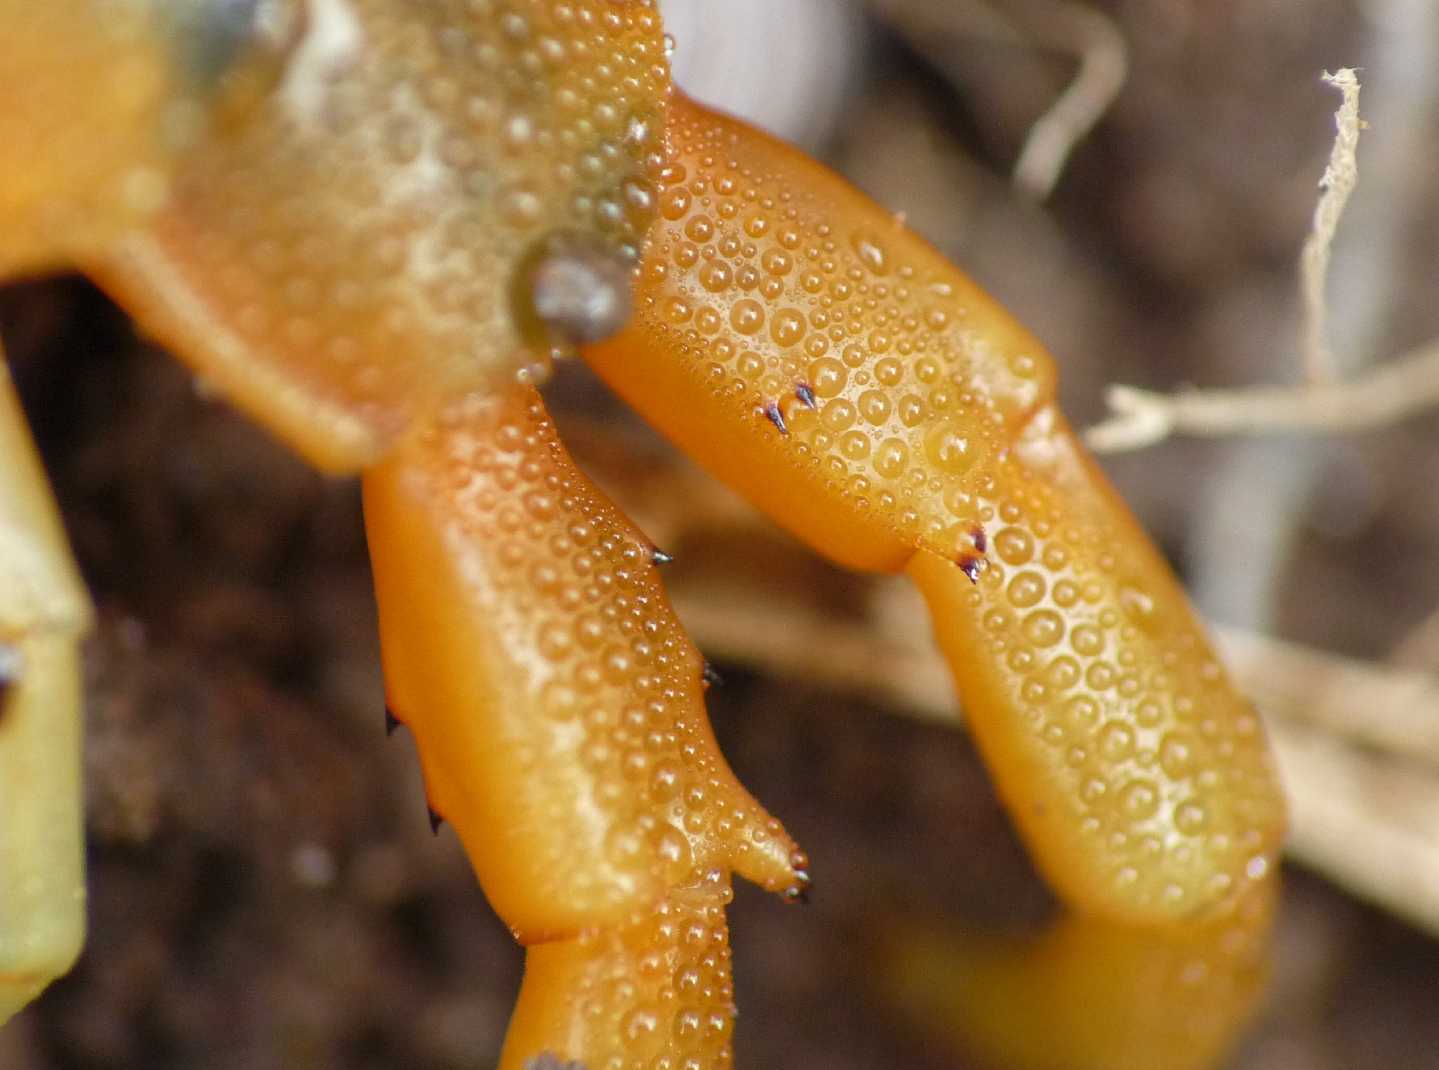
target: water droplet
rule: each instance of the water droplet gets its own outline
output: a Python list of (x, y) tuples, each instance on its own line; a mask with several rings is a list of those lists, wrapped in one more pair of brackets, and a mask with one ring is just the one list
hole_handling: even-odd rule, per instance
[(853, 461), (863, 461), (869, 456), (872, 444), (868, 435), (862, 431), (852, 430), (842, 436), (840, 444), (841, 451), (845, 457)]
[(1007, 527), (997, 532), (993, 540), (995, 549), (1001, 560), (1012, 565), (1022, 565), (1032, 558), (1034, 550), (1033, 540), (1026, 530), (1015, 527)]
[(1034, 571), (1025, 571), (1016, 575), (1009, 585), (1008, 594), (1011, 603), (1021, 609), (1033, 607), (1042, 600), (1046, 592), (1046, 585), (1042, 576)]
[(908, 463), (908, 448), (899, 438), (887, 438), (881, 445), (875, 454), (873, 463), (876, 471), (886, 479), (896, 479), (902, 474)]
[(661, 215), (668, 220), (677, 221), (685, 216), (689, 209), (691, 201), (689, 191), (679, 186), (671, 186), (659, 197), (659, 210)]
[(1071, 633), (1071, 645), (1075, 652), (1084, 657), (1093, 657), (1099, 655), (1103, 650), (1105, 645), (1103, 632), (1098, 628), (1092, 625), (1085, 624), (1076, 626)]
[(943, 473), (959, 475), (968, 473), (978, 462), (980, 451), (971, 437), (966, 434), (962, 428), (953, 423), (944, 422), (937, 425), (926, 434), (925, 441), (926, 453), (931, 463)]
[(1196, 755), (1194, 740), (1188, 733), (1176, 731), (1166, 735), (1161, 743), (1159, 757), (1160, 764), (1166, 775), (1174, 780), (1182, 780), (1193, 771)]
[(1027, 640), (1038, 647), (1049, 647), (1059, 642), (1063, 637), (1065, 630), (1063, 618), (1053, 610), (1041, 609), (1031, 613), (1024, 619), (1023, 632)]
[(1046, 671), (1046, 679), (1050, 687), (1056, 690), (1065, 690), (1075, 685), (1080, 677), (1080, 671), (1078, 663), (1072, 658), (1067, 655), (1060, 655), (1051, 662)]
[(838, 433), (848, 430), (855, 422), (857, 418), (857, 411), (854, 405), (843, 398), (834, 398), (822, 409), (822, 419), (825, 426), (833, 432)]
[(771, 336), (776, 344), (782, 346), (790, 346), (799, 342), (806, 333), (805, 317), (795, 309), (786, 308), (778, 311), (773, 318), (771, 326)]
[(767, 273), (773, 276), (782, 277), (788, 274), (793, 268), (793, 258), (786, 252), (780, 249), (770, 248), (764, 253), (761, 259), (761, 265)]
[(702, 286), (711, 293), (721, 293), (728, 289), (733, 283), (733, 273), (729, 265), (722, 261), (709, 261), (700, 269), (699, 280)]
[(1133, 752), (1135, 741), (1135, 734), (1129, 726), (1120, 722), (1109, 722), (1101, 731), (1099, 743), (1102, 754), (1109, 762), (1119, 762), (1129, 757)]
[(704, 215), (695, 215), (689, 219), (684, 228), (685, 234), (694, 242), (703, 245), (713, 238), (715, 231), (715, 225), (709, 217)]
[(1197, 835), (1203, 832), (1208, 823), (1208, 812), (1202, 804), (1192, 801), (1187, 801), (1182, 803), (1175, 809), (1174, 818), (1176, 828), (1185, 835)]
[(821, 398), (833, 398), (845, 388), (849, 372), (842, 363), (832, 358), (822, 358), (809, 365), (809, 381), (816, 395)]
[(1153, 815), (1159, 805), (1159, 794), (1154, 785), (1146, 779), (1135, 779), (1126, 785), (1120, 792), (1120, 805), (1126, 817), (1132, 821), (1141, 821)]
[(1081, 722), (1091, 722), (1097, 719), (1099, 712), (1099, 705), (1097, 701), (1088, 695), (1081, 694), (1072, 698), (1066, 705), (1066, 713), (1071, 719)]

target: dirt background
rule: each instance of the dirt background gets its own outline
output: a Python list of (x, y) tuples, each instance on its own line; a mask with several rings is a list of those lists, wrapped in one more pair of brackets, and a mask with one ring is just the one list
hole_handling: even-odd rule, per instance
[[(64, 278), (0, 290), (0, 329), (100, 616), (87, 658), (91, 938), (79, 968), (0, 1036), (0, 1068), (484, 1068), (499, 1049), (521, 957), (481, 899), (452, 835), (431, 836), (409, 739), (385, 739), (373, 606), (355, 484), (321, 480), (193, 384), (86, 283)], [(1363, 64), (1373, 152), (1335, 262), (1335, 346), (1357, 366), (1438, 335), (1439, 198), (1435, 198), (1439, 31), (1425, 4), (1344, 0), (1109, 0), (1098, 4), (1130, 44), (1132, 71), (1116, 106), (1077, 151), (1052, 201), (1040, 208), (1014, 196), (1005, 177), (1027, 130), (1072, 74), (1073, 59), (967, 31), (964, 4), (935, 1), (858, 8), (854, 51), (805, 139), (992, 287), (1059, 355), (1067, 406), (1079, 426), (1097, 420), (1106, 383), (1239, 385), (1297, 376), (1295, 267), (1329, 146), (1336, 98), (1317, 83), (1321, 69)], [(980, 1067), (956, 1038), (918, 1023), (875, 984), (877, 943), (895, 919), (958, 915), (1010, 922), (1043, 917), (1050, 904), (1014, 841), (967, 739), (839, 690), (721, 662), (727, 686), (710, 694), (717, 733), (738, 774), (811, 852), (819, 884), (812, 906), (798, 911), (743, 889), (732, 914), (739, 1000), (737, 1065), (754, 1070)], [(1367, 659), (1439, 667), (1423, 626), (1439, 602), (1439, 427), (1431, 416), (1362, 437), (1251, 443), (1174, 442), (1107, 465), (1209, 613), (1227, 622)], [(1228, 1065), (1245, 1070), (1439, 1067), (1439, 943), (1300, 869), (1288, 874), (1270, 1004)], [(755, 615), (772, 599), (805, 600), (819, 613), (855, 613), (866, 584), (821, 565), (740, 511), (613, 402), (581, 368), (565, 368), (550, 393), (583, 461), (680, 559), (668, 575), (679, 600), (728, 590)], [(693, 509), (658, 508), (655, 485), (690, 487)], [(933, 17), (952, 18), (952, 37), (933, 32)]]

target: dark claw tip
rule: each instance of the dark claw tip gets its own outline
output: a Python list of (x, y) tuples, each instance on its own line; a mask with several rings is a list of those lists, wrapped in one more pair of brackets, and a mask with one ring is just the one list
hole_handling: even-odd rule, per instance
[(986, 533), (982, 526), (976, 525), (970, 532), (971, 539), (976, 550), (982, 555), (987, 553), (988, 545), (988, 541)]
[(971, 555), (965, 555), (957, 562), (959, 567), (971, 582), (977, 584), (982, 568), (982, 559)]
[(812, 388), (808, 383), (800, 382), (795, 386), (795, 396), (805, 407), (812, 411), (816, 411), (818, 407), (815, 394)]
[(432, 834), (437, 836), (441, 826), (444, 824), (444, 818), (432, 808), (427, 807), (428, 820), (431, 828)]
[(724, 682), (722, 677), (709, 662), (705, 662), (702, 671), (702, 680), (705, 690), (712, 686), (722, 686)]
[(657, 566), (662, 566), (670, 564), (675, 560), (674, 556), (658, 548), (652, 548), (651, 555), (652, 563)]
[(392, 710), (386, 705), (385, 712), (385, 730), (387, 736), (392, 736), (402, 723), (394, 714)]
[(777, 402), (769, 401), (762, 406), (761, 411), (779, 431), (782, 435), (789, 435), (789, 430), (783, 415)]
[(784, 898), (787, 903), (807, 905), (811, 902), (812, 881), (806, 870), (796, 870), (797, 883), (784, 891)]

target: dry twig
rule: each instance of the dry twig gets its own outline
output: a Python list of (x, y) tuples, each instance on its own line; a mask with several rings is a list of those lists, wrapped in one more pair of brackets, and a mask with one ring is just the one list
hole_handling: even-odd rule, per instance
[(1085, 432), (1086, 443), (1096, 452), (1116, 452), (1144, 448), (1177, 433), (1202, 437), (1294, 433), (1350, 433), (1388, 426), (1439, 405), (1439, 340), (1391, 360), (1354, 379), (1294, 387), (1275, 387), (1222, 390), (1190, 390), (1171, 395), (1119, 385), (1110, 388), (1106, 397), (1114, 416)]
[(1022, 193), (1039, 202), (1047, 199), (1055, 187), (1072, 150), (1085, 138), (1114, 102), (1128, 75), (1128, 59), (1125, 41), (1109, 17), (1090, 7), (1076, 3), (1056, 3), (1048, 7), (1043, 18), (1029, 19), (1028, 35), (1043, 46), (1073, 52), (1080, 61), (1074, 78), (1045, 114), (1032, 126), (1013, 170), (1014, 184)]
[(1078, 67), (1072, 80), (1029, 130), (1013, 170), (1012, 183), (1024, 196), (1040, 202), (1050, 197), (1073, 150), (1084, 139), (1113, 104), (1128, 76), (1128, 48), (1111, 17), (1088, 5), (1070, 0), (1036, 0), (998, 5), (985, 0), (968, 0), (940, 7), (911, 0), (873, 0), (879, 11), (900, 23), (911, 36), (929, 41), (960, 35), (998, 41), (1015, 46), (1056, 52), (1078, 59)]
[(1357, 182), (1356, 148), (1361, 127), (1358, 108), (1360, 87), (1355, 70), (1344, 68), (1334, 74), (1324, 73), (1323, 79), (1341, 92), (1342, 103), (1335, 117), (1336, 135), (1329, 162), (1319, 184), (1323, 192), (1317, 203), (1309, 236), (1302, 251), (1300, 264), (1301, 292), (1304, 304), (1301, 350), (1309, 381), (1313, 383), (1329, 382), (1335, 378), (1334, 361), (1326, 331), (1326, 288), (1332, 245), (1347, 202)]
[(1344, 206), (1356, 182), (1355, 148), (1362, 125), (1358, 112), (1359, 81), (1351, 69), (1325, 76), (1344, 96), (1336, 116), (1337, 136), (1321, 185), (1325, 189), (1316, 208), (1312, 230), (1301, 260), (1301, 289), (1305, 307), (1301, 346), (1309, 381), (1303, 386), (1183, 392), (1169, 395), (1123, 386), (1110, 387), (1107, 397), (1113, 416), (1086, 432), (1086, 442), (1099, 453), (1140, 449), (1175, 434), (1210, 436), (1306, 431), (1349, 432), (1390, 424), (1439, 403), (1439, 343), (1433, 343), (1386, 363), (1367, 375), (1343, 382), (1332, 379), (1332, 359), (1325, 335), (1326, 306), (1324, 296), (1330, 250)]

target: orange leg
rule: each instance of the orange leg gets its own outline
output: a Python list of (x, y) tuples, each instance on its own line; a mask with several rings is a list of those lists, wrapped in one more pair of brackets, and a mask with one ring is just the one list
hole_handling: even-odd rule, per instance
[(680, 630), (655, 574), (653, 547), (574, 469), (533, 390), (515, 388), (501, 397), (472, 396), (451, 403), (430, 426), (408, 437), (363, 482), (380, 612), (384, 664), (391, 709), (414, 732), (433, 809), (454, 826), (496, 911), (529, 947), (526, 981), (502, 1065), (517, 1068), (543, 1050), (605, 1066), (610, 1055), (714, 1056), (727, 1051), (732, 1007), (724, 919), (731, 871), (795, 897), (805, 885), (804, 858), (779, 825), (739, 786), (717, 749), (703, 710), (702, 660)]
[(1211, 918), (1188, 925), (1141, 929), (1071, 914), (1035, 935), (1015, 937), (902, 924), (887, 940), (883, 983), (922, 1028), (952, 1031), (964, 1049), (978, 1052), (996, 1065), (1041, 1070), (1205, 1070), (1221, 1064), (1262, 995), (1268, 976), (1268, 947), (1277, 881), (1256, 886)]
[[(636, 319), (623, 334), (585, 352), (601, 375), (685, 449), (822, 552), (849, 566), (910, 573), (925, 595), (980, 746), (1036, 863), (1079, 916), (1125, 925), (1207, 931), (1198, 919), (1233, 914), (1257, 937), (1267, 926), (1268, 911), (1234, 911), (1248, 889), (1271, 881), (1283, 828), (1283, 805), (1259, 721), (1225, 677), (1175, 580), (1053, 407), (1053, 366), (1039, 344), (941, 257), (867, 199), (790, 148), (680, 98), (671, 105), (674, 157), (660, 181), (658, 222), (641, 273)], [(1086, 983), (1104, 980), (1107, 959), (1097, 958)], [(1082, 1000), (1086, 985), (1070, 975), (1071, 995)]]

